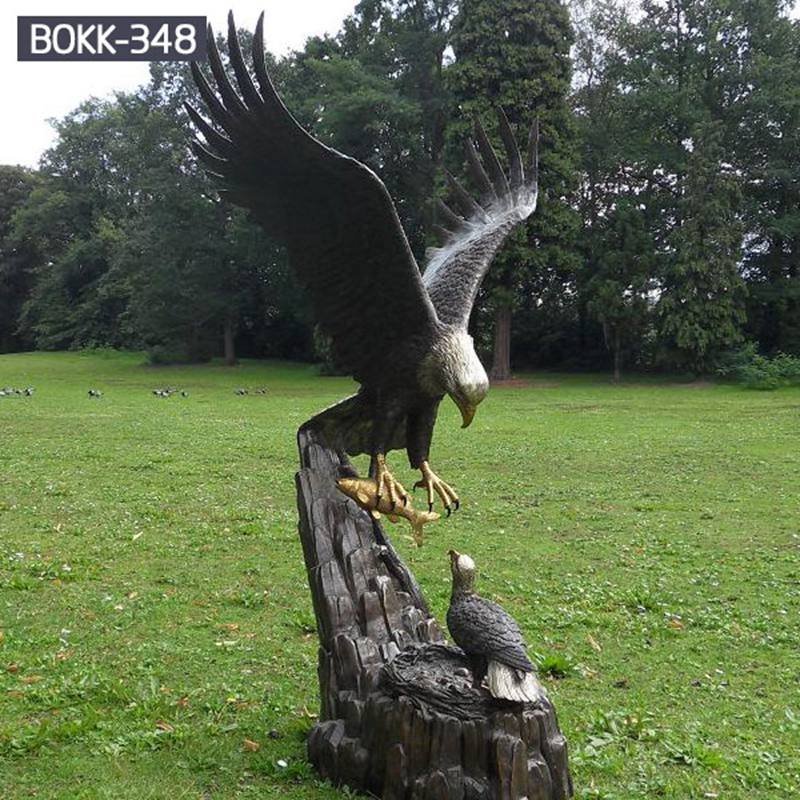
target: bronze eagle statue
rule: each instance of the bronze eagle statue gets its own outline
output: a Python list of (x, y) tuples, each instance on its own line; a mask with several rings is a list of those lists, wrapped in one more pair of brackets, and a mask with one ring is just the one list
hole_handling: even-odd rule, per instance
[(470, 556), (450, 550), (452, 588), (450, 604), (447, 614), (447, 624), (453, 639), (469, 658), (472, 666), (474, 687), (480, 688), (486, 677), (490, 693), (496, 698), (520, 702), (535, 702), (546, 696), (526, 651), (525, 643), (516, 621), (497, 604), (478, 595), (474, 587), (476, 572), (475, 564)]
[(264, 57), (262, 12), (254, 33), (252, 54), (255, 82), (245, 63), (232, 14), (227, 17), (229, 58), (238, 90), (228, 76), (209, 25), (208, 57), (216, 91), (194, 61), (190, 67), (212, 122), (187, 103), (186, 110), (205, 141), (191, 143), (196, 156), (221, 183), (220, 195), (249, 210), (272, 238), (286, 245), (291, 266), (308, 292), (318, 324), (330, 339), (335, 361), (362, 385), (358, 393), (313, 417), (306, 425), (320, 430), (330, 446), (355, 454), (369, 453), (379, 498), (388, 498), (391, 507), (408, 503), (409, 495), (386, 467), (386, 452), (405, 447), (412, 468), (422, 471), (416, 487), (426, 488), (429, 510), (437, 493), (448, 514), (460, 505), (456, 492), (432, 471), (428, 455), (440, 401), (448, 394), (457, 405), (467, 428), (490, 385), (466, 327), (481, 283), (497, 251), (513, 229), (534, 213), (538, 199), (538, 124), (530, 132), (526, 167), (506, 115), (498, 110), (499, 133), (508, 157), (509, 175), (504, 171), (483, 127), (476, 121), (474, 142), (466, 142), (467, 167), (481, 198), (478, 202), (450, 173), (446, 175), (455, 210), (438, 202), (442, 246), (429, 250), (423, 275), (409, 246), (392, 199), (382, 181), (364, 164), (320, 142), (300, 126), (279, 97), (268, 74)]

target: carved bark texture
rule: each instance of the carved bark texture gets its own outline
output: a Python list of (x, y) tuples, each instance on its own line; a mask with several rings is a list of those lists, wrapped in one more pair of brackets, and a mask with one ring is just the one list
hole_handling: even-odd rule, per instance
[(460, 650), (445, 643), (441, 628), (431, 615), (413, 576), (399, 558), (380, 525), (336, 488), (335, 478), (354, 473), (346, 458), (326, 447), (319, 435), (305, 428), (297, 435), (302, 467), (297, 476), (299, 526), (320, 641), (318, 669), (321, 699), (320, 719), (308, 737), (309, 758), (323, 778), (389, 800), (559, 800), (573, 796), (565, 743), (552, 704), (498, 704), (485, 691), (472, 689), (467, 662)]

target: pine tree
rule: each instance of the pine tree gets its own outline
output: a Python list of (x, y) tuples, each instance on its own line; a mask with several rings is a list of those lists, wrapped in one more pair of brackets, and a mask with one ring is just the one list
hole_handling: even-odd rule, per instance
[(661, 298), (657, 308), (662, 345), (666, 351), (669, 363), (701, 373), (709, 369), (721, 353), (741, 341), (741, 327), (744, 320), (744, 286), (739, 271), (742, 242), (742, 230), (736, 211), (739, 204), (738, 178), (720, 167), (724, 157), (721, 147), (721, 125), (696, 128), (692, 154), (687, 163), (687, 175), (678, 209), (679, 223), (669, 232), (668, 245), (675, 253), (663, 278)]
[(614, 381), (620, 381), (624, 356), (635, 352), (647, 335), (652, 313), (652, 294), (655, 287), (652, 240), (649, 233), (645, 215), (635, 202), (622, 198), (610, 213), (595, 226), (593, 240), (596, 250), (596, 258), (584, 292), (588, 298), (587, 311), (601, 323), (606, 346), (613, 356)]
[(758, 341), (765, 353), (784, 352), (800, 356), (800, 68), (800, 22), (786, 18), (787, 3), (774, 0), (757, 0), (746, 5), (747, 34), (743, 39), (747, 59), (743, 77), (750, 90), (739, 104), (738, 137), (734, 145), (737, 165), (746, 178), (744, 213), (748, 234), (748, 244), (743, 270), (749, 290), (747, 333)]
[(744, 233), (740, 224), (742, 175), (732, 162), (737, 134), (737, 107), (743, 91), (741, 38), (743, 34), (741, 7), (724, 0), (644, 0), (641, 17), (634, 21), (623, 18), (613, 32), (619, 50), (610, 72), (619, 85), (620, 109), (626, 124), (619, 192), (637, 197), (652, 222), (658, 281), (658, 342), (664, 365), (703, 372), (713, 367), (716, 356), (741, 338), (744, 292), (739, 270)]
[(449, 133), (454, 151), (462, 152), (463, 139), (470, 133), (473, 117), (480, 117), (488, 131), (495, 128), (493, 109), (501, 105), (519, 132), (521, 146), (534, 119), (540, 119), (540, 205), (528, 224), (509, 243), (499, 255), (485, 283), (482, 305), (493, 306), (495, 318), (493, 380), (510, 378), (511, 313), (528, 295), (536, 303), (553, 288), (560, 294), (577, 264), (572, 242), (577, 226), (577, 216), (566, 199), (573, 185), (575, 161), (573, 122), (566, 100), (571, 76), (569, 52), (572, 34), (566, 6), (558, 0), (463, 0), (453, 27), (452, 43), (456, 61), (446, 72), (457, 110)]

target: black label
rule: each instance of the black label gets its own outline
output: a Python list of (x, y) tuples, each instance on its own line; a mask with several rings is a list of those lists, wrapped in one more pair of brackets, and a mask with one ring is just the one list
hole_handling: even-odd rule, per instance
[(18, 61), (186, 61), (201, 60), (206, 57), (206, 17), (179, 17), (67, 16), (63, 17), (21, 16), (18, 20)]

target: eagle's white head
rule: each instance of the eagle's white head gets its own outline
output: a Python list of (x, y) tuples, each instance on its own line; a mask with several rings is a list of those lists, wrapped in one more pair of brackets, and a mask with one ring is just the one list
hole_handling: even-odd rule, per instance
[(450, 550), (449, 553), (451, 564), (451, 570), (453, 581), (453, 590), (457, 593), (468, 593), (474, 591), (474, 585), (476, 574), (476, 567), (472, 558), (468, 555), (460, 553), (454, 550)]
[(457, 405), (461, 413), (463, 422), (462, 427), (468, 427), (474, 417), (477, 407), (487, 394), (489, 389), (489, 380), (484, 368), (475, 351), (473, 340), (466, 331), (452, 331), (441, 337), (434, 345), (422, 363), (419, 375), (421, 386), (434, 395), (448, 394)]

